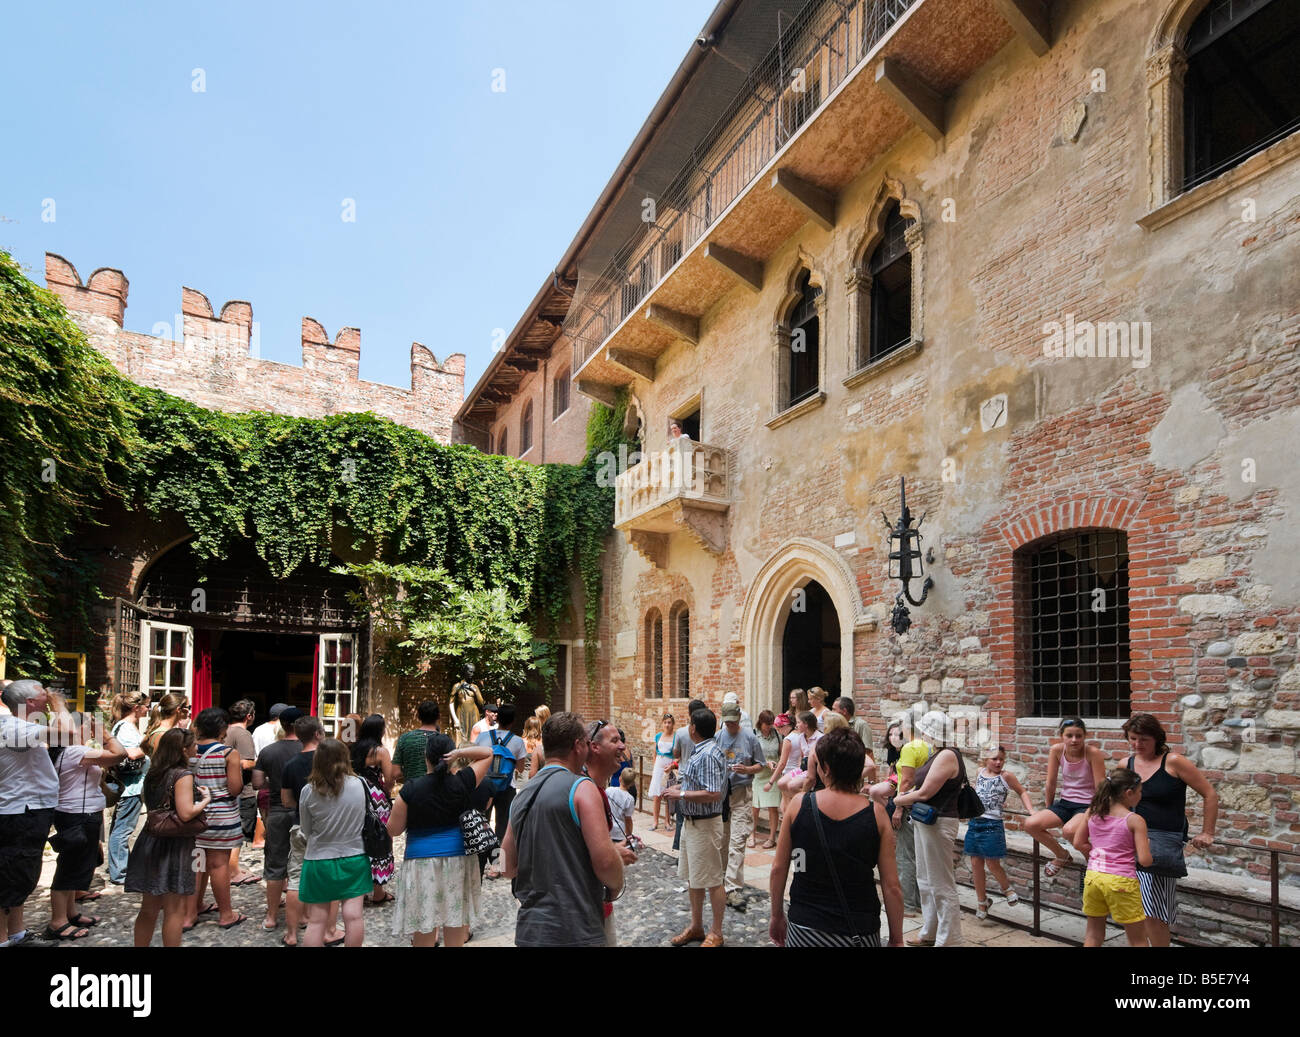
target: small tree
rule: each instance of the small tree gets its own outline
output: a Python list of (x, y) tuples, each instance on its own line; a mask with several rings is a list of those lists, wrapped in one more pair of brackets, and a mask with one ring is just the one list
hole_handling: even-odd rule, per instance
[(549, 679), (553, 672), (549, 646), (533, 639), (529, 626), (520, 618), (525, 606), (510, 599), (503, 588), (466, 588), (440, 568), (372, 561), (338, 567), (335, 571), (357, 577), (364, 590), (350, 594), (354, 605), (371, 613), (381, 642), (380, 657), (384, 669), (397, 674), (416, 675), (436, 659), (473, 663), (482, 686), (496, 694), (521, 684), (531, 668)]

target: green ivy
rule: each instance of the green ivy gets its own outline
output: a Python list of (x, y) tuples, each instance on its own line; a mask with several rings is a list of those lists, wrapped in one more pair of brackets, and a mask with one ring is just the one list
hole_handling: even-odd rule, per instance
[[(580, 465), (534, 465), (460, 445), (444, 446), (425, 434), (368, 413), (305, 419), (265, 413), (233, 414), (205, 409), (161, 391), (127, 383), (87, 342), (54, 296), (31, 283), (4, 253), (0, 314), (0, 445), (9, 459), (0, 475), (0, 630), (27, 647), (15, 665), (30, 672), (48, 667), (51, 639), (43, 609), (58, 590), (52, 585), (59, 549), (110, 493), (154, 516), (177, 512), (195, 534), (190, 546), (200, 561), (217, 562), (238, 542), (249, 541), (277, 578), (288, 578), (301, 565), (328, 566), (340, 540), (359, 558), (437, 569), (465, 590), (499, 590), (549, 638), (566, 616), (574, 576), (582, 583), (588, 673), (595, 675), (601, 584), (601, 558), (612, 521), (613, 487), (600, 485), (601, 452), (618, 453), (626, 404), (594, 407), (588, 426), (588, 455)], [(53, 455), (66, 475), (54, 488), (40, 484), (39, 458)]]

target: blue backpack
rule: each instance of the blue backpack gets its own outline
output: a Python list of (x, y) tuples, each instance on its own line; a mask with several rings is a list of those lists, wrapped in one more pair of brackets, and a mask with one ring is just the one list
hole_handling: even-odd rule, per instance
[(502, 793), (510, 787), (517, 760), (507, 744), (512, 736), (508, 730), (503, 740), (498, 741), (497, 732), (489, 732), (493, 755), (490, 768), (484, 783), (495, 793)]

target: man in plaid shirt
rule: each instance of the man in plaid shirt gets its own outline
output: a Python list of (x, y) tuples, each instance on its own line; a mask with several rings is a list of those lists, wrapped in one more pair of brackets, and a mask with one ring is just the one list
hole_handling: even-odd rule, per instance
[[(688, 886), (691, 911), (691, 924), (670, 941), (675, 947), (701, 939), (705, 947), (723, 946), (722, 922), (726, 906), (724, 884), (726, 845), (723, 812), (729, 786), (729, 777), (724, 753), (714, 740), (717, 724), (717, 717), (706, 708), (690, 713), (689, 733), (694, 749), (680, 771), (681, 784), (665, 791), (664, 795), (671, 800), (680, 800), (683, 823), (678, 872)], [(703, 905), (706, 889), (710, 898), (713, 925), (707, 936), (703, 928)]]

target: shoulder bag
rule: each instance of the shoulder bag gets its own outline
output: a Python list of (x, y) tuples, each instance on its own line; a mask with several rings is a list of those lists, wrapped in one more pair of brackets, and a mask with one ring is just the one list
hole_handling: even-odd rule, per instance
[(966, 820), (981, 816), (986, 812), (986, 807), (976, 791), (969, 783), (965, 766), (964, 759), (959, 751), (954, 749), (959, 761), (959, 766), (962, 785), (957, 794), (956, 805), (959, 819)]
[(834, 859), (830, 852), (825, 836), (820, 810), (816, 802), (816, 792), (806, 799), (812, 809), (813, 819), (829, 874), (833, 884), (845, 922), (854, 930), (849, 938), (853, 947), (872, 947), (871, 942), (857, 931), (852, 921), (853, 917), (842, 889)]
[(202, 834), (208, 828), (208, 820), (206, 810), (201, 811), (197, 816), (188, 821), (183, 821), (176, 810), (174, 796), (175, 785), (182, 771), (178, 767), (168, 778), (168, 785), (166, 806), (160, 810), (147, 811), (144, 831), (156, 838), (194, 838)]

